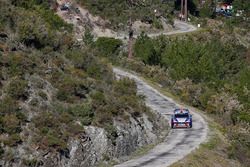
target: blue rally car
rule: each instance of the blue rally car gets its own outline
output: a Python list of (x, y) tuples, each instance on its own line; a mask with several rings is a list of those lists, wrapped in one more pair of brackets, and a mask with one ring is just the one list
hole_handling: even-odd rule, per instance
[(171, 128), (183, 127), (192, 128), (192, 116), (189, 111), (188, 109), (179, 109), (179, 108), (174, 110), (174, 113), (171, 117)]

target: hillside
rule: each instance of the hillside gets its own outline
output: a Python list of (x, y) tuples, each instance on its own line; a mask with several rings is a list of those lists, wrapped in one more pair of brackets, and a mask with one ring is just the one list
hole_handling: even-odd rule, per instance
[[(210, 6), (209, 1), (200, 9), (200, 17), (196, 18), (192, 18), (193, 24), (201, 23), (203, 29), (195, 33), (184, 35), (175, 35), (168, 37), (163, 36), (153, 39), (148, 38), (151, 34), (147, 33), (141, 34), (136, 40), (134, 47), (134, 60), (126, 60), (127, 52), (119, 55), (108, 55), (114, 64), (136, 72), (142, 75), (148, 79), (159, 84), (164, 89), (178, 97), (180, 100), (199, 108), (203, 110), (221, 126), (219, 129), (224, 137), (218, 136), (211, 140), (212, 148), (205, 146), (205, 151), (195, 156), (206, 157), (207, 161), (203, 164), (212, 166), (216, 163), (222, 166), (235, 166), (231, 161), (240, 161), (242, 166), (248, 166), (249, 162), (249, 116), (249, 76), (249, 46), (247, 29), (249, 28), (249, 11), (247, 8), (248, 2), (241, 6), (237, 6), (238, 1), (233, 2), (237, 10), (246, 9), (243, 16), (238, 17), (234, 16), (229, 18), (223, 17), (218, 15), (215, 19), (211, 19), (213, 13), (206, 12)], [(95, 8), (98, 4), (91, 6), (86, 5), (90, 11), (100, 14), (105, 8), (109, 9), (108, 2), (102, 5), (103, 9)], [(196, 161), (186, 162), (197, 166), (201, 165), (197, 159)], [(194, 2), (197, 6), (199, 2)], [(184, 166), (180, 163), (179, 166)]]
[[(110, 57), (114, 64), (136, 72), (142, 75), (149, 80), (157, 83), (167, 91), (169, 91), (183, 101), (206, 112), (211, 117), (221, 126), (220, 130), (228, 141), (220, 141), (227, 146), (220, 147), (214, 146), (212, 154), (222, 155), (223, 161), (232, 160), (236, 160), (240, 161), (242, 166), (248, 166), (249, 162), (249, 133), (249, 123), (250, 118), (249, 107), (250, 102), (249, 95), (250, 86), (249, 55), (249, 23), (249, 2), (245, 1), (241, 5), (239, 1), (226, 1), (233, 4), (235, 8), (235, 14), (231, 17), (227, 17), (219, 15), (214, 16), (213, 10), (209, 13), (212, 4), (208, 0), (200, 10), (200, 17), (196, 17), (190, 16), (194, 24), (200, 23), (204, 27), (200, 31), (185, 35), (174, 35), (169, 37), (161, 36), (157, 38), (151, 39), (149, 33), (142, 33), (136, 40), (134, 47), (134, 60), (126, 60), (127, 51), (117, 57), (116, 55)], [(236, 16), (238, 10), (245, 10), (241, 16)], [(210, 160), (208, 160), (208, 164), (214, 160), (212, 156)], [(222, 148), (226, 153), (221, 153)], [(97, 13), (103, 10), (93, 11)], [(194, 162), (196, 165), (200, 163)]]
[[(248, 166), (250, 162), (250, 135), (250, 85), (249, 14), (249, 1), (226, 1), (234, 4), (237, 10), (245, 10), (241, 16), (226, 17), (214, 14), (212, 1), (207, 1), (199, 10), (199, 15), (194, 16), (199, 0), (189, 1), (188, 7), (193, 25), (201, 24), (202, 28), (197, 30), (194, 26), (179, 21), (183, 29), (173, 31), (172, 27), (174, 14), (179, 7), (180, 1), (144, 0), (82, 0), (70, 1), (70, 7), (61, 11), (63, 0), (0, 0), (0, 7), (0, 166), (89, 166), (111, 166), (136, 157), (137, 153), (141, 155), (146, 153), (141, 164), (171, 164), (176, 162), (173, 166), (233, 166)], [(179, 104), (187, 106), (195, 111), (194, 119), (199, 119), (193, 129), (177, 129), (169, 130), (168, 120), (172, 112)], [(133, 51), (133, 59), (127, 59), (128, 51), (127, 44), (117, 36), (121, 31), (124, 40), (129, 29), (130, 15), (134, 26), (146, 25), (148, 31), (134, 36)], [(133, 72), (129, 76), (141, 79), (134, 80), (116, 75), (113, 71), (113, 65)], [(172, 32), (165, 36), (160, 34), (165, 31), (165, 25)], [(149, 151), (156, 143), (166, 139), (154, 149)], [(182, 151), (188, 156), (182, 157)], [(136, 159), (133, 164), (139, 164)], [(163, 111), (158, 115), (157, 110)], [(178, 162), (180, 157), (185, 159)]]
[[(184, 35), (175, 35), (168, 37), (163, 36), (153, 39), (149, 38), (146, 34), (142, 34), (137, 39), (134, 45), (134, 61), (127, 61), (125, 57), (122, 62), (120, 57), (114, 63), (128, 69), (135, 71), (154, 83), (158, 83), (164, 91), (170, 92), (179, 99), (206, 112), (212, 118), (222, 127), (218, 128), (225, 136), (226, 140), (221, 141), (217, 138), (212, 144), (212, 148), (208, 148), (204, 145), (206, 151), (197, 153), (187, 161), (184, 164), (188, 163), (195, 166), (203, 166), (201, 164), (213, 166), (214, 161), (222, 166), (229, 166), (222, 163), (230, 159), (240, 161), (242, 166), (248, 166), (249, 162), (249, 134), (250, 112), (249, 107), (250, 101), (249, 97), (250, 83), (250, 78), (249, 49), (247, 45), (243, 45), (241, 40), (249, 34), (246, 33), (238, 38), (237, 34), (234, 33), (236, 29), (244, 31), (245, 27), (234, 25), (232, 30), (226, 21), (208, 19), (206, 27), (200, 31)], [(200, 160), (200, 158), (205, 158), (207, 162)], [(177, 166), (185, 166), (180, 162)], [(221, 160), (218, 160), (220, 156)]]
[(156, 0), (158, 1), (146, 0), (126, 0), (128, 1), (120, 0), (94, 0), (96, 1), (88, 0), (77, 0), (77, 2), (88, 9), (92, 14), (97, 15), (110, 22), (110, 27), (115, 30), (124, 30), (128, 29), (130, 22), (139, 21), (146, 23), (150, 23), (153, 27), (158, 29), (162, 29), (163, 27), (162, 23), (160, 19), (161, 17), (168, 18), (170, 23), (172, 18), (170, 14), (172, 10), (174, 5), (174, 1), (164, 1)]
[[(52, 11), (56, 1), (0, 1), (0, 71), (0, 156), (0, 166), (39, 166), (78, 165), (96, 166), (101, 161), (106, 161), (128, 155), (138, 148), (147, 144), (153, 144), (157, 142), (164, 124), (159, 116), (152, 113), (145, 105), (143, 99), (136, 94), (136, 85), (132, 80), (126, 79), (116, 80), (109, 63), (97, 56), (105, 52), (96, 45), (83, 45), (75, 42), (73, 38), (72, 25), (67, 24)], [(111, 54), (119, 52), (120, 40), (115, 40), (116, 45), (111, 45)], [(133, 147), (125, 147), (128, 142)], [(91, 155), (89, 159), (85, 157)]]

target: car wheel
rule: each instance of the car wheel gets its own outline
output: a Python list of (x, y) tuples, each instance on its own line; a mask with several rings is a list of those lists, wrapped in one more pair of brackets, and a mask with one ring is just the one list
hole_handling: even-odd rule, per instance
[(171, 127), (173, 130), (174, 126), (174, 123), (172, 121), (171, 123)]

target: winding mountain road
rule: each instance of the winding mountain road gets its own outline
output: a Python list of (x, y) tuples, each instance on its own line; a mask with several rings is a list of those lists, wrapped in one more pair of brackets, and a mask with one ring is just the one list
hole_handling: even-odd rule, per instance
[[(192, 151), (199, 147), (201, 143), (206, 141), (208, 134), (208, 126), (206, 122), (200, 114), (194, 110), (190, 109), (191, 113), (193, 116), (193, 128), (181, 129), (172, 129), (164, 141), (158, 145), (150, 151), (145, 155), (141, 157), (136, 158), (115, 166), (116, 167), (166, 167), (183, 158)], [(166, 119), (166, 121), (170, 121), (170, 115), (176, 107), (182, 106), (176, 102), (172, 99), (165, 96), (149, 85), (137, 76), (135, 75), (117, 68), (113, 68), (114, 73), (119, 77), (128, 77), (132, 79), (136, 82), (137, 86), (138, 94), (144, 95), (146, 98), (146, 105), (150, 107), (153, 110), (163, 115)]]
[[(202, 142), (206, 141), (208, 134), (208, 126), (206, 122), (203, 118), (197, 111), (191, 110), (193, 117), (193, 129), (172, 129), (164, 141), (156, 146), (145, 155), (141, 157), (136, 158), (115, 166), (116, 167), (166, 167), (183, 158), (187, 155), (192, 151), (199, 147)], [(67, 22), (73, 24), (75, 28), (75, 37), (80, 42), (84, 33), (84, 25), (88, 24), (92, 26), (92, 33), (97, 37), (110, 37), (123, 40), (125, 43), (128, 36), (126, 32), (120, 33), (115, 32), (108, 28), (104, 28), (98, 24), (100, 18), (92, 15), (85, 9), (76, 4), (75, 3), (75, 8), (78, 8), (80, 12), (77, 14), (70, 14), (66, 12), (58, 10), (57, 13), (59, 16)], [(113, 68), (113, 70), (117, 76), (124, 77), (128, 77), (134, 80), (137, 84), (138, 94), (143, 94), (146, 98), (146, 105), (150, 107), (153, 110), (163, 115), (168, 122), (174, 109), (180, 105), (172, 99), (163, 95), (149, 85), (137, 76), (117, 68)], [(174, 24), (175, 28), (171, 31), (165, 29), (158, 33), (146, 33), (150, 37), (156, 37), (160, 35), (168, 35), (192, 32), (197, 30), (196, 26), (177, 20), (175, 20)], [(134, 35), (134, 38), (137, 38), (137, 35)], [(58, 0), (59, 5), (61, 2)], [(80, 17), (80, 21), (78, 20)]]
[[(161, 32), (155, 33), (146, 33), (148, 37), (152, 38), (162, 35), (171, 35), (185, 33), (196, 31), (197, 29), (196, 27), (192, 25), (182, 21), (176, 20), (174, 22), (174, 27), (175, 27), (173, 31), (162, 30)], [(129, 38), (128, 35), (129, 34), (122, 34), (114, 33), (110, 36), (105, 36), (106, 35), (102, 33), (98, 34), (99, 33), (95, 34), (100, 37), (104, 36), (106, 37), (112, 37), (114, 38), (123, 40)], [(136, 38), (139, 36), (137, 35), (132, 36), (135, 38)]]
[[(85, 31), (85, 26), (88, 25), (92, 27), (92, 34), (96, 37), (94, 38), (103, 37), (108, 37), (123, 40), (125, 43), (129, 37), (129, 36), (128, 32), (116, 32), (106, 27), (105, 26), (105, 20), (104, 20), (97, 16), (94, 16), (86, 9), (77, 4), (73, 3), (72, 4), (72, 8), (77, 9), (80, 11), (77, 13), (72, 10), (70, 12), (66, 11), (62, 11), (58, 8), (57, 12), (58, 16), (59, 16), (68, 23), (74, 25), (75, 31), (75, 36), (78, 41), (81, 41)], [(166, 28), (156, 33), (146, 33), (150, 38), (156, 37), (162, 35), (170, 35), (183, 33), (192, 32), (197, 30), (197, 27), (194, 26), (185, 22), (178, 20), (174, 20), (174, 28), (170, 30)], [(57, 0), (59, 6), (63, 4), (64, 2), (65, 1)], [(133, 37), (136, 38), (138, 37), (138, 33), (137, 35), (136, 31)]]

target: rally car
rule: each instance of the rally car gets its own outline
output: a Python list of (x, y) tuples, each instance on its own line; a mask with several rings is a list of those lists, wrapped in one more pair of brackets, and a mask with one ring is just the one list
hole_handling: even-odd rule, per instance
[(179, 108), (174, 110), (174, 113), (171, 117), (171, 128), (183, 127), (192, 128), (192, 116), (189, 111), (188, 109), (179, 109)]

